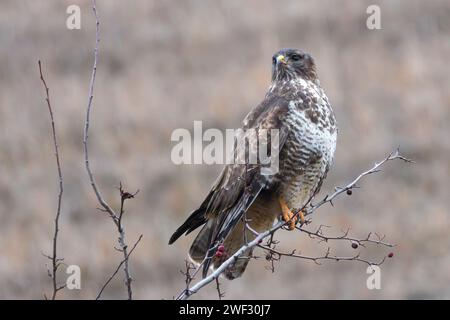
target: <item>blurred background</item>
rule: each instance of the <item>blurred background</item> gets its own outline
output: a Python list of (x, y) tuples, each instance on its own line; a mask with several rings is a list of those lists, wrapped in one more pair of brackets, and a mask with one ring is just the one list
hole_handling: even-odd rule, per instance
[[(339, 235), (342, 229), (351, 228), (351, 235), (364, 238), (370, 231), (386, 235), (386, 240), (398, 245), (393, 250), (372, 246), (360, 251), (362, 256), (377, 261), (392, 250), (395, 255), (381, 266), (381, 290), (367, 290), (366, 265), (356, 262), (325, 262), (319, 266), (309, 261), (283, 259), (272, 274), (265, 259), (253, 261), (242, 278), (231, 282), (221, 279), (227, 299), (264, 298), (269, 299), (352, 298), (361, 299), (450, 298), (450, 219), (449, 214), (450, 122), (450, 1), (271, 1), (267, 0), (231, 1), (140, 1), (127, 2), (97, 0), (102, 33), (90, 133), (91, 164), (104, 197), (116, 208), (119, 204), (117, 186), (121, 180), (129, 192), (140, 188), (137, 198), (127, 203), (125, 221), (126, 235), (131, 245), (141, 233), (145, 236), (130, 260), (136, 299), (172, 299), (184, 286), (183, 270), (187, 251), (195, 233), (168, 247), (169, 236), (201, 202), (221, 169), (220, 165), (174, 165), (170, 159), (172, 131), (178, 127), (193, 131), (193, 120), (203, 120), (203, 128), (236, 128), (250, 109), (262, 100), (270, 81), (271, 55), (282, 47), (300, 48), (312, 54), (316, 61), (321, 82), (334, 108), (340, 129), (334, 167), (322, 189), (321, 196), (352, 179), (399, 146), (404, 155), (415, 160), (417, 164), (389, 163), (381, 173), (367, 178), (351, 197), (343, 196), (332, 206), (323, 206), (313, 217), (312, 230), (321, 224), (329, 225), (329, 235)], [(42, 60), (54, 110), (64, 178), (64, 190), (59, 242), (59, 253), (67, 264), (80, 265), (82, 273), (81, 290), (63, 290), (58, 297), (66, 299), (93, 299), (122, 257), (115, 249), (117, 233), (110, 219), (100, 213), (84, 169), (82, 145), (84, 120), (95, 38), (95, 23), (89, 1), (55, 1), (2, 1), (0, 19), (0, 299), (41, 299), (52, 290), (43, 253), (50, 253), (58, 188), (49, 117), (37, 65), (38, 58)], [(308, 255), (322, 255), (327, 247), (299, 234), (282, 231), (277, 234), (281, 249), (297, 249)], [(372, 3), (381, 7), (381, 31), (366, 28), (367, 8)], [(122, 271), (104, 292), (104, 298), (126, 298)], [(66, 9), (71, 3), (81, 7), (81, 30), (68, 30)], [(357, 252), (347, 244), (329, 244), (336, 255), (352, 255)], [(218, 298), (213, 284), (196, 295), (195, 299)], [(58, 275), (62, 281), (67, 277), (63, 267)]]

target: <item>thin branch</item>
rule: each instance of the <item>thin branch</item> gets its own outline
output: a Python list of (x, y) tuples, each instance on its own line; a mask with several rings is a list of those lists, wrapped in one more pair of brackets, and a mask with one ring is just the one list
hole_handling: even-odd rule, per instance
[[(176, 300), (180, 300), (183, 295), (185, 294), (189, 295), (190, 287), (191, 282), (195, 279), (195, 277), (202, 268), (206, 260), (207, 259), (203, 259), (203, 261), (195, 267), (195, 265), (187, 260), (185, 260), (185, 267), (186, 271), (179, 270), (181, 271), (179, 272), (185, 276), (185, 289), (177, 296)], [(194, 271), (191, 275), (191, 270), (195, 270)]]
[(216, 292), (217, 290), (219, 300), (223, 300), (221, 299), (225, 297), (225, 291), (224, 293), (221, 289), (221, 285), (218, 278), (215, 279), (216, 283)]
[(284, 221), (280, 221), (274, 226), (270, 229), (264, 232), (259, 234), (255, 239), (249, 242), (244, 245), (225, 261), (213, 272), (198, 282), (188, 290), (184, 290), (178, 297), (177, 300), (185, 300), (216, 279), (225, 271), (227, 267), (233, 264), (238, 260), (239, 256), (243, 254), (247, 249), (254, 247), (258, 244), (265, 238), (269, 236), (274, 232), (282, 227), (285, 223)]
[(320, 265), (320, 260), (331, 260), (339, 262), (340, 261), (356, 261), (364, 263), (370, 266), (375, 265), (379, 266), (379, 265), (383, 264), (387, 256), (383, 257), (383, 259), (377, 262), (376, 262), (361, 258), (359, 253), (353, 256), (349, 256), (347, 257), (331, 255), (330, 248), (328, 247), (324, 255), (316, 257), (297, 254), (295, 249), (289, 253), (279, 251), (273, 248), (267, 246), (259, 245), (257, 246), (269, 252), (269, 260), (275, 261), (279, 261), (283, 256), (297, 258), (306, 260), (310, 260)]
[(128, 295), (128, 299), (132, 301), (132, 289), (131, 285), (132, 279), (129, 270), (128, 258), (129, 254), (127, 254), (127, 246), (125, 240), (125, 231), (122, 224), (122, 220), (124, 212), (124, 204), (126, 200), (131, 199), (135, 197), (139, 191), (138, 189), (133, 195), (123, 190), (122, 183), (120, 183), (119, 191), (120, 195), (121, 201), (119, 216), (116, 222), (117, 227), (119, 234), (118, 240), (120, 247), (119, 251), (123, 252), (124, 260), (124, 264), (125, 282), (127, 289)]
[(38, 64), (40, 76), (46, 95), (46, 100), (51, 121), (52, 133), (58, 175), (59, 183), (59, 191), (57, 203), (57, 207), (56, 214), (54, 220), (54, 226), (53, 243), (52, 256), (47, 256), (52, 262), (52, 269), (51, 274), (49, 271), (49, 276), (51, 277), (53, 285), (53, 291), (51, 296), (51, 300), (55, 300), (57, 292), (65, 287), (65, 285), (59, 286), (57, 284), (56, 273), (60, 264), (58, 263), (63, 260), (57, 257), (57, 246), (59, 227), (59, 220), (61, 211), (61, 207), (63, 191), (63, 179), (56, 133), (55, 123), (49, 95), (49, 89), (43, 75), (41, 63), (39, 59)]
[(99, 21), (96, 6), (95, 0), (92, 0), (92, 6), (95, 17), (96, 23), (96, 39), (94, 53), (94, 61), (89, 88), (88, 104), (87, 108), (85, 124), (84, 133), (84, 137), (83, 141), (85, 158), (85, 164), (86, 168), (90, 181), (92, 187), (100, 204), (113, 219), (114, 220), (118, 220), (117, 215), (111, 207), (107, 203), (103, 198), (97, 186), (92, 172), (90, 168), (89, 156), (88, 149), (88, 134), (90, 122), (90, 114), (92, 105), (94, 88), (98, 59), (99, 41), (100, 43), (99, 30)]
[(394, 152), (390, 153), (387, 157), (380, 162), (375, 164), (372, 168), (363, 172), (351, 182), (344, 187), (336, 187), (335, 192), (330, 195), (326, 195), (325, 198), (316, 204), (312, 205), (311, 203), (311, 207), (306, 210), (305, 215), (310, 215), (316, 210), (323, 205), (327, 203), (333, 204), (333, 200), (338, 196), (343, 193), (356, 188), (357, 183), (364, 177), (371, 174), (380, 172), (380, 168), (386, 163), (390, 161), (396, 160), (398, 159), (409, 163), (413, 163), (413, 161), (402, 156), (399, 152), (399, 147)]
[(342, 235), (338, 236), (330, 236), (324, 235), (322, 229), (328, 226), (320, 225), (316, 231), (310, 231), (306, 229), (297, 226), (296, 228), (302, 232), (306, 233), (310, 238), (319, 240), (319, 242), (327, 242), (331, 240), (341, 240), (350, 242), (351, 245), (354, 246), (356, 245), (364, 247), (366, 243), (371, 243), (377, 245), (381, 245), (387, 247), (394, 247), (395, 244), (388, 243), (383, 241), (386, 236), (380, 236), (371, 232), (364, 238), (357, 238), (348, 236), (350, 229), (349, 227)]
[[(182, 291), (177, 298), (177, 300), (185, 300), (219, 277), (227, 268), (235, 263), (239, 258), (243, 254), (249, 249), (254, 247), (260, 245), (265, 238), (269, 237), (273, 238), (274, 233), (278, 230), (287, 225), (288, 221), (279, 221), (267, 231), (257, 234), (253, 240), (245, 244), (210, 274), (188, 289)], [(342, 193), (355, 188), (357, 183), (364, 177), (373, 173), (379, 172), (381, 167), (386, 163), (398, 159), (407, 162), (413, 162), (399, 154), (399, 149), (397, 149), (380, 162), (375, 164), (372, 168), (362, 173), (351, 182), (344, 187), (338, 187), (334, 193), (326, 196), (323, 200), (316, 204), (311, 206), (306, 211), (306, 205), (310, 204), (311, 198), (304, 207), (297, 211), (295, 216), (299, 214), (300, 211), (303, 211), (305, 215), (309, 215), (313, 213), (324, 204), (328, 203), (332, 204), (334, 199)], [(358, 257), (334, 257), (333, 260), (351, 260), (350, 259), (368, 263), (365, 260)], [(324, 258), (316, 257), (303, 257), (311, 260), (316, 259), (316, 261)], [(384, 258), (383, 260), (377, 264), (384, 262)], [(332, 257), (329, 255), (328, 259)]]
[[(192, 282), (195, 276), (196, 272), (198, 272), (199, 268), (197, 267), (196, 269), (193, 263), (188, 261), (189, 260), (185, 260), (185, 267), (186, 271), (182, 272), (184, 271), (180, 270), (180, 273), (184, 275), (185, 276), (185, 280), (186, 288), (185, 290), (189, 290), (190, 283)], [(191, 271), (195, 269), (194, 274), (191, 274)]]
[(119, 251), (123, 253), (123, 262), (119, 265), (122, 266), (125, 274), (125, 283), (127, 290), (129, 300), (132, 300), (132, 288), (131, 286), (132, 278), (129, 271), (128, 260), (129, 255), (127, 251), (127, 247), (125, 239), (125, 232), (122, 223), (122, 218), (124, 211), (124, 202), (128, 199), (133, 198), (135, 194), (133, 195), (125, 192), (120, 185), (121, 208), (118, 215), (103, 198), (95, 181), (93, 173), (90, 168), (88, 148), (88, 143), (90, 119), (90, 114), (92, 106), (95, 80), (97, 68), (100, 37), (99, 32), (99, 19), (95, 0), (92, 0), (92, 7), (96, 23), (96, 37), (94, 53), (94, 61), (91, 75), (85, 123), (84, 130), (84, 136), (83, 140), (85, 160), (85, 166), (90, 182), (98, 201), (102, 207), (100, 210), (110, 216), (117, 228), (119, 233), (118, 243), (120, 247)]
[(136, 247), (142, 239), (143, 235), (141, 234), (137, 241), (135, 243), (130, 251), (125, 258), (119, 264), (115, 270), (102, 287), (96, 298), (96, 300), (99, 300), (104, 290), (112, 280), (119, 271), (123, 264), (126, 263)]

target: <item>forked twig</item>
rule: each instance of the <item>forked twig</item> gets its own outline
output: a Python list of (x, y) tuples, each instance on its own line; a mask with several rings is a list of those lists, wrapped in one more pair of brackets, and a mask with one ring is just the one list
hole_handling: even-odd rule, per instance
[(99, 300), (104, 290), (115, 276), (119, 271), (123, 264), (126, 263), (136, 247), (142, 239), (143, 235), (141, 234), (138, 239), (135, 243), (132, 248), (129, 252), (125, 259), (122, 260), (119, 264), (115, 270), (107, 280), (103, 286), (102, 287), (96, 298), (96, 300)]

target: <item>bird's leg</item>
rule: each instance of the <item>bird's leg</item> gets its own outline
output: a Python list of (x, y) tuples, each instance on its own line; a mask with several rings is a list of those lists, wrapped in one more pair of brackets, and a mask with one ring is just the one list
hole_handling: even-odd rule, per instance
[[(296, 221), (297, 223), (297, 218), (288, 207), (285, 201), (281, 195), (278, 199), (282, 212), (282, 217), (284, 221), (288, 223), (288, 230), (290, 230), (290, 231), (295, 229)], [(300, 217), (304, 219), (303, 215), (300, 215)]]
[(299, 213), (298, 213), (301, 224), (304, 224), (305, 222), (305, 217), (303, 211), (299, 211)]

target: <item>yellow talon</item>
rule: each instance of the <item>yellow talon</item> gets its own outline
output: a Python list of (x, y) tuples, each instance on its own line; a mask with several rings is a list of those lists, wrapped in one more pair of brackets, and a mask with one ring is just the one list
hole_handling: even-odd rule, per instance
[[(279, 197), (278, 199), (282, 212), (282, 217), (284, 221), (288, 223), (288, 230), (294, 230), (297, 220), (297, 218), (288, 207), (286, 203), (282, 197)], [(300, 219), (304, 219), (303, 213), (300, 212)]]

